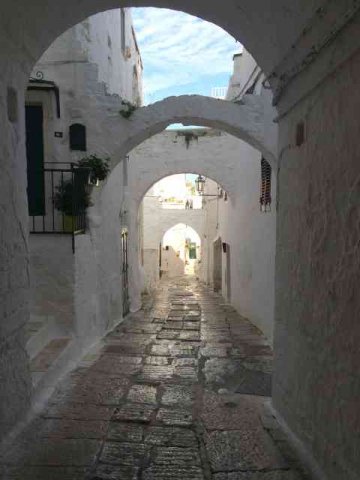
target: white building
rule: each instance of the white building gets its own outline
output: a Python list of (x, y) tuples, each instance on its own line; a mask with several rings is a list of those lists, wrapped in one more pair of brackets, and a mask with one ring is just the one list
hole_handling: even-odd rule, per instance
[[(90, 191), (91, 187), (85, 186), (87, 171), (82, 180), (81, 171), (76, 169), (77, 161), (90, 155), (97, 155), (100, 159), (111, 158), (117, 142), (117, 135), (103, 130), (104, 120), (113, 115), (120, 116), (119, 111), (124, 107), (123, 100), (139, 107), (142, 103), (142, 62), (132, 22), (130, 9), (120, 9), (94, 15), (62, 34), (42, 56), (33, 69), (27, 88), (26, 105), (28, 184), (30, 240), (31, 294), (31, 320), (28, 326), (27, 350), (32, 359), (44, 348), (56, 348), (54, 364), (49, 368), (61, 373), (61, 366), (68, 364), (73, 357), (80, 354), (79, 345), (86, 345), (102, 331), (103, 327), (90, 322), (85, 329), (80, 320), (92, 316), (97, 304), (89, 297), (81, 296), (82, 275), (87, 275), (73, 253), (87, 228), (85, 216), (81, 214), (71, 215), (65, 214), (57, 208), (56, 197), (59, 186), (73, 184), (71, 203), (77, 199), (77, 189)], [(32, 364), (33, 382), (44, 382), (46, 377), (40, 366)], [(120, 299), (113, 312), (115, 319), (122, 316), (123, 304)]]

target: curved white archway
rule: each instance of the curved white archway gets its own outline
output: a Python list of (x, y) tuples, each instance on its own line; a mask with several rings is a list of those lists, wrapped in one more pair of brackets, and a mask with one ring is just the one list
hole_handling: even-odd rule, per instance
[[(163, 225), (163, 229), (160, 243), (161, 253), (159, 256), (159, 262), (161, 271), (160, 278), (164, 274), (171, 277), (198, 273), (198, 269), (200, 266), (199, 261), (201, 258), (201, 248), (202, 240), (196, 225), (192, 226), (189, 222), (183, 222), (181, 221), (177, 223), (171, 222), (167, 225)], [(190, 255), (190, 246), (187, 241), (192, 242), (192, 247), (196, 246), (195, 250)], [(156, 272), (149, 271), (150, 277), (156, 277)]]
[(226, 191), (230, 199), (232, 198), (231, 195), (235, 195), (235, 191), (233, 191), (232, 186), (225, 177), (221, 175), (220, 168), (217, 175), (208, 175), (208, 169), (194, 170), (188, 171), (185, 167), (185, 171), (183, 165), (171, 165), (171, 171), (169, 174), (162, 171), (161, 173), (155, 168), (152, 176), (147, 176), (142, 179), (142, 185), (138, 185), (138, 190), (133, 192), (133, 198), (139, 205), (150, 189), (158, 182), (170, 176), (180, 174), (188, 174), (201, 175), (219, 184), (224, 191)]
[(170, 97), (146, 107), (138, 109), (125, 125), (119, 115), (110, 117), (104, 128), (112, 132), (118, 132), (118, 142), (113, 157), (117, 163), (140, 143), (162, 131), (172, 123), (182, 123), (186, 125), (198, 125), (222, 130), (244, 141), (261, 152), (264, 157), (274, 166), (276, 159), (276, 147), (267, 140), (272, 136), (265, 134), (264, 119), (264, 106), (262, 96), (246, 95), (239, 104), (200, 95), (185, 95), (176, 97)]
[(35, 2), (5, 0), (0, 6), (0, 18), (6, 32), (11, 40), (12, 45), (20, 46), (26, 43), (26, 52), (23, 53), (29, 70), (41, 55), (59, 35), (69, 28), (90, 16), (103, 11), (123, 7), (152, 7), (167, 8), (185, 12), (216, 24), (240, 41), (254, 57), (263, 70), (269, 73), (284, 56), (292, 42), (296, 40), (307, 19), (312, 15), (316, 8), (315, 4), (306, 0), (299, 1), (292, 5), (284, 0), (277, 0), (266, 5), (251, 1), (244, 1), (240, 4), (231, 0), (225, 0), (219, 2), (204, 0), (195, 0), (185, 2), (182, 0), (90, 0), (75, 2), (71, 0), (64, 0), (60, 2), (50, 2), (46, 0), (39, 0)]

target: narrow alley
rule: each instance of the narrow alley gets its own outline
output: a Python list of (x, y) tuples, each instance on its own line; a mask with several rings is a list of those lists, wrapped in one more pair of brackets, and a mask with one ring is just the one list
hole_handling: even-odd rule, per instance
[(179, 479), (184, 480), (300, 480), (304, 478), (280, 434), (263, 405), (271, 394), (272, 351), (256, 327), (223, 302), (221, 296), (212, 292), (191, 276), (162, 281), (153, 298), (145, 299), (143, 311), (129, 315), (123, 323), (101, 341), (97, 349), (87, 356), (73, 372), (60, 382), (47, 407), (29, 426), (2, 458), (2, 479), (71, 480)]

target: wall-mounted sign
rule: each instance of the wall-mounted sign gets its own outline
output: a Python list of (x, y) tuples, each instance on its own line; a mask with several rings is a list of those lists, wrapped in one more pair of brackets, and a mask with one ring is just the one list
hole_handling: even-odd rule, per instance
[(61, 132), (57, 131), (56, 133), (55, 131), (55, 137), (58, 138), (63, 138), (63, 132)]

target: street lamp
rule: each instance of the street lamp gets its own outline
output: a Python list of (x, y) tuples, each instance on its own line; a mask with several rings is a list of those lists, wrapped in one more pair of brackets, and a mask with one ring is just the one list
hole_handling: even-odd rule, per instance
[(206, 178), (201, 175), (198, 175), (197, 179), (195, 181), (197, 193), (198, 191), (199, 195), (203, 195), (204, 193), (205, 179)]

